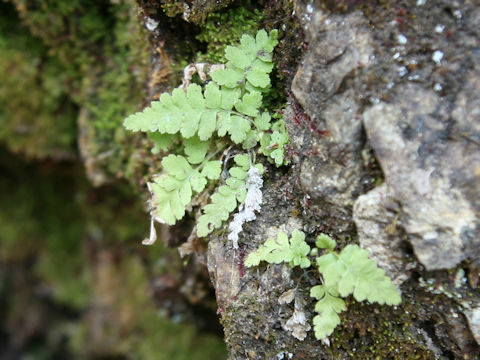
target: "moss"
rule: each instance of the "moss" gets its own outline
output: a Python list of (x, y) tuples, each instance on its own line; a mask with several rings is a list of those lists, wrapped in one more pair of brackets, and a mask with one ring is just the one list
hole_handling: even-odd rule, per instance
[[(49, 156), (62, 157), (74, 155), (77, 130), (75, 125), (79, 108), (85, 109), (87, 130), (82, 128), (79, 133), (88, 135), (79, 144), (88, 148), (87, 155), (96, 160), (97, 168), (106, 173), (105, 177), (115, 177), (125, 172), (125, 167), (131, 152), (121, 124), (126, 115), (136, 110), (143, 97), (143, 85), (149, 65), (149, 56), (146, 35), (138, 20), (133, 0), (126, 0), (113, 3), (106, 1), (32, 1), (14, 0), (14, 6), (21, 21), (17, 18), (12, 5), (2, 3), (0, 35), (0, 49), (3, 55), (0, 64), (0, 76), (8, 80), (0, 85), (0, 118), (3, 124), (0, 139), (16, 152), (22, 152), (31, 157), (43, 158)], [(117, 143), (112, 147), (112, 137)]]
[(399, 307), (381, 307), (358, 303), (351, 301), (348, 305), (348, 312), (342, 316), (342, 323), (332, 336), (332, 343), (331, 348), (334, 354), (345, 353), (357, 359), (430, 359), (435, 358), (433, 348), (429, 348), (428, 342), (424, 336), (437, 336), (424, 333), (416, 329), (413, 323), (421, 323), (422, 315), (429, 311), (424, 309), (434, 305), (425, 302), (426, 298), (419, 299), (405, 297)]
[(263, 14), (257, 9), (250, 10), (244, 6), (233, 8), (225, 12), (217, 12), (208, 14), (200, 32), (196, 37), (199, 42), (206, 45), (206, 50), (197, 53), (196, 62), (205, 62), (214, 64), (219, 63), (225, 63), (224, 52), (227, 45), (238, 43), (243, 34), (255, 35), (263, 18)]
[(46, 47), (34, 40), (29, 34), (19, 23), (10, 5), (1, 3), (0, 8), (1, 17), (0, 26), (0, 52), (2, 56), (0, 60), (0, 108), (0, 140), (12, 151), (25, 153), (28, 157), (39, 158), (49, 157), (62, 158), (74, 156), (75, 150), (76, 127), (75, 123), (76, 107), (65, 92), (62, 83), (62, 76), (58, 76), (58, 60), (48, 56)]
[[(94, 291), (101, 301), (100, 308), (92, 311), (92, 317), (85, 318), (81, 326), (76, 328), (74, 341), (71, 343), (75, 353), (82, 354), (87, 357), (109, 354), (119, 357), (127, 356), (131, 359), (172, 359), (176, 360), (189, 359), (221, 359), (225, 357), (225, 348), (220, 340), (212, 336), (197, 334), (193, 326), (182, 324), (174, 324), (163, 317), (156, 309), (152, 300), (148, 294), (149, 282), (147, 273), (139, 258), (135, 256), (129, 256), (118, 262), (106, 256), (98, 269), (98, 280)], [(97, 331), (97, 336), (93, 344), (89, 334), (89, 329), (95, 325), (95, 317), (96, 311), (104, 313), (104, 320)]]
[(208, 14), (214, 13), (234, 2), (231, 0), (201, 0), (185, 1), (167, 0), (162, 2), (162, 8), (169, 17), (174, 17), (181, 14), (188, 21), (197, 24), (203, 24)]

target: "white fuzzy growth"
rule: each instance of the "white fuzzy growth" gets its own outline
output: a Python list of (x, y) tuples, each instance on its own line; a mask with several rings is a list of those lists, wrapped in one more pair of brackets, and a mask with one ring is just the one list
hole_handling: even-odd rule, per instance
[(291, 332), (292, 336), (302, 341), (306, 338), (307, 332), (311, 329), (311, 325), (308, 322), (304, 310), (303, 301), (297, 301), (296, 299), (295, 303), (293, 315), (291, 316), (283, 327), (286, 330)]
[(239, 207), (239, 212), (235, 214), (233, 220), (229, 225), (230, 232), (227, 238), (232, 241), (234, 249), (238, 249), (238, 242), (239, 234), (242, 230), (243, 224), (246, 222), (252, 221), (256, 218), (255, 211), (260, 212), (262, 201), (262, 194), (261, 189), (263, 185), (263, 179), (257, 167), (251, 166), (247, 173), (248, 176), (246, 182), (247, 192), (245, 200)]
[(150, 234), (149, 238), (144, 239), (142, 242), (143, 245), (153, 245), (155, 242), (157, 238), (156, 229), (155, 231), (154, 222), (154, 218), (155, 217), (151, 216), (150, 230)]

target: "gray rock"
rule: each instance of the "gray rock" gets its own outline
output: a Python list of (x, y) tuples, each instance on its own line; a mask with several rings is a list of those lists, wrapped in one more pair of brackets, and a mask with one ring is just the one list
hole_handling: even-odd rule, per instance
[(355, 12), (347, 16), (327, 16), (323, 11), (318, 11), (313, 14), (311, 22), (308, 27), (307, 33), (308, 41), (312, 45), (296, 75), (292, 85), (292, 91), (306, 111), (312, 116), (316, 116), (316, 109), (320, 106), (338, 90), (342, 82), (347, 75), (356, 69), (367, 65), (371, 59), (373, 52), (371, 33), (368, 29), (364, 16), (359, 12)]
[(480, 345), (480, 306), (478, 307), (472, 309), (472, 310), (464, 312), (468, 321), (469, 327), (474, 338), (476, 342)]
[(399, 206), (395, 201), (386, 184), (382, 185), (359, 197), (356, 202), (353, 209), (353, 218), (357, 227), (358, 234), (361, 248), (368, 249), (371, 255), (371, 258), (375, 260), (379, 266), (385, 270), (387, 274), (395, 284), (399, 285), (409, 278), (406, 270), (407, 264), (404, 258), (404, 253), (401, 247), (402, 240), (401, 235), (396, 228), (398, 217)]
[[(385, 175), (385, 181), (392, 190), (393, 195), (402, 206), (401, 223), (408, 235), (418, 259), (429, 270), (450, 268), (468, 258), (478, 259), (480, 243), (478, 236), (480, 231), (477, 207), (480, 194), (477, 182), (470, 182), (474, 176), (480, 165), (479, 148), (472, 145), (470, 140), (459, 138), (450, 138), (447, 107), (436, 94), (413, 83), (399, 87), (391, 103), (382, 102), (372, 107), (364, 113), (364, 125), (369, 139)], [(469, 127), (468, 116), (457, 115), (458, 123), (452, 126), (468, 127), (466, 136), (477, 137), (474, 127)], [(469, 114), (477, 110), (473, 109), (460, 107)]]
[[(373, 55), (372, 37), (363, 15), (358, 11), (347, 16), (327, 15), (319, 10), (312, 14), (311, 21), (308, 25), (307, 36), (311, 50), (307, 52), (303, 65), (299, 67), (292, 84), (292, 92), (307, 114), (310, 124), (305, 124), (312, 132), (306, 136), (310, 139), (310, 146), (306, 148), (304, 143), (296, 144), (296, 137), (292, 135), (292, 143), (305, 154), (310, 155), (301, 163), (300, 180), (303, 188), (314, 201), (327, 202), (343, 212), (342, 208), (353, 206), (352, 198), (354, 194), (359, 192), (362, 169), (360, 151), (363, 146), (363, 139), (360, 107), (356, 99), (353, 89), (341, 90), (341, 85), (350, 74), (369, 63)], [(324, 131), (326, 135), (322, 136), (315, 132), (318, 128)]]

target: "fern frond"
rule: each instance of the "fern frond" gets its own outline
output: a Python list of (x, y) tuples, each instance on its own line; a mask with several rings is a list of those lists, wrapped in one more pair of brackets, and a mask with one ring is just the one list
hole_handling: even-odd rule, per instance
[(250, 167), (250, 159), (248, 155), (244, 154), (234, 156), (234, 161), (238, 166), (232, 167), (229, 171), (230, 176), (226, 181), (225, 185), (221, 185), (211, 197), (211, 203), (207, 205), (203, 208), (203, 214), (199, 217), (197, 227), (197, 236), (203, 237), (209, 234), (214, 230), (221, 226), (223, 221), (227, 220), (232, 212), (237, 208), (237, 204), (241, 203), (245, 200), (246, 194), (246, 183), (247, 173)]
[(340, 298), (336, 286), (317, 285), (311, 288), (310, 292), (310, 296), (316, 298), (318, 301), (315, 306), (315, 310), (318, 314), (313, 319), (313, 327), (316, 339), (324, 339), (328, 336), (331, 335), (336, 326), (340, 324), (340, 318), (338, 314), (347, 309), (344, 300)]
[(273, 49), (278, 42), (278, 31), (272, 30), (269, 35), (265, 30), (260, 30), (255, 38), (249, 35), (243, 35), (240, 42), (240, 46), (234, 47), (229, 45), (226, 49), (225, 55), (228, 60), (226, 68), (217, 70), (212, 73), (212, 79), (218, 84), (230, 88), (244, 87), (248, 91), (263, 91), (270, 87), (270, 78), (269, 73), (273, 70), (272, 53)]
[(318, 268), (322, 275), (326, 285), (337, 285), (340, 296), (345, 297), (352, 294), (357, 301), (367, 300), (371, 303), (376, 302), (381, 304), (398, 305), (401, 301), (401, 297), (399, 292), (396, 287), (386, 275), (383, 269), (379, 268), (375, 262), (369, 258), (369, 253), (365, 250), (356, 245), (348, 245), (338, 254), (333, 252), (323, 255), (317, 259)]
[(293, 266), (299, 266), (302, 268), (308, 268), (311, 264), (307, 256), (310, 252), (310, 247), (305, 241), (305, 234), (298, 230), (293, 230), (290, 240), (285, 232), (279, 232), (276, 239), (270, 238), (254, 252), (250, 253), (245, 262), (245, 266), (249, 267), (258, 265), (262, 260), (270, 263), (279, 264), (283, 262), (289, 263)]
[(221, 166), (219, 161), (205, 161), (198, 168), (193, 168), (183, 156), (175, 155), (169, 155), (162, 160), (162, 165), (165, 172), (161, 175), (156, 177), (153, 182), (148, 184), (152, 195), (150, 202), (152, 207), (152, 215), (157, 221), (171, 225), (184, 216), (186, 207), (190, 202), (192, 198), (193, 192), (201, 192), (205, 187), (208, 179), (218, 179), (220, 175)]
[(262, 153), (270, 158), (275, 164), (278, 167), (286, 163), (285, 156), (285, 146), (289, 141), (289, 137), (286, 131), (285, 126), (283, 120), (278, 120), (272, 127), (273, 133), (264, 133), (260, 141), (261, 145)]
[[(151, 212), (153, 218), (171, 225), (183, 217), (194, 192), (202, 192), (209, 180), (218, 180), (221, 170), (220, 160), (209, 160), (213, 155), (207, 155), (213, 146), (217, 152), (227, 145), (223, 142), (210, 141), (215, 137), (229, 137), (233, 143), (244, 149), (251, 149), (258, 144), (264, 131), (271, 130), (271, 118), (263, 104), (263, 94), (270, 86), (270, 73), (273, 69), (272, 52), (277, 42), (278, 33), (275, 29), (269, 33), (261, 29), (255, 37), (243, 34), (239, 46), (229, 46), (226, 50), (227, 63), (224, 68), (220, 68), (210, 73), (211, 81), (204, 86), (190, 84), (185, 88), (175, 88), (171, 94), (165, 92), (147, 108), (126, 118), (123, 125), (129, 130), (147, 132), (154, 143), (153, 154), (168, 149), (173, 142), (183, 142), (183, 150), (177, 155), (170, 155), (162, 160), (163, 173), (148, 184), (152, 194), (151, 204), (153, 208)], [(197, 228), (198, 235), (203, 236), (220, 227), (222, 223), (237, 206), (245, 200), (247, 171), (250, 167), (250, 157), (245, 155), (235, 157), (237, 166), (230, 169), (230, 176), (211, 198), (211, 203), (205, 206)]]

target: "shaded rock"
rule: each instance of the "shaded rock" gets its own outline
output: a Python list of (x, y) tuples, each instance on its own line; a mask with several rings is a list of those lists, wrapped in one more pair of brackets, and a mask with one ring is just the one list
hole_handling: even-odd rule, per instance
[(294, 107), (296, 120), (303, 119), (305, 127), (309, 127), (311, 140), (310, 150), (305, 152), (305, 147), (296, 146), (309, 156), (301, 163), (300, 179), (305, 192), (315, 200), (325, 201), (339, 208), (353, 205), (352, 198), (359, 191), (362, 173), (360, 153), (363, 143), (360, 108), (353, 89), (343, 89), (344, 85), (353, 74), (371, 61), (373, 51), (371, 34), (366, 24), (365, 18), (359, 11), (345, 16), (329, 15), (317, 9), (311, 16), (311, 21), (307, 26), (307, 40), (310, 48), (296, 74), (292, 84), (292, 92), (305, 111), (305, 115), (299, 114), (298, 105)]
[(312, 116), (316, 115), (316, 111), (324, 102), (337, 92), (345, 77), (353, 71), (369, 63), (373, 51), (371, 35), (366, 25), (364, 16), (359, 12), (355, 12), (346, 16), (328, 15), (322, 11), (318, 10), (313, 13), (311, 22), (308, 26), (307, 35), (310, 50), (306, 55), (302, 65), (298, 70), (292, 84), (292, 91), (306, 111)]
[[(410, 242), (418, 258), (429, 269), (448, 267), (477, 254), (475, 242), (477, 218), (475, 176), (466, 162), (476, 159), (474, 141), (461, 138), (459, 125), (464, 123), (451, 113), (458, 103), (458, 118), (465, 117), (461, 110), (475, 105), (476, 82), (464, 82), (466, 72), (472, 71), (474, 62), (469, 56), (476, 51), (476, 37), (471, 22), (471, 3), (451, 4), (446, 1), (430, 1), (422, 5), (404, 1), (371, 5), (366, 2), (296, 0), (295, 13), (305, 32), (303, 61), (296, 72), (283, 116), (291, 141), (287, 150), (290, 160), (290, 170), (268, 168), (264, 189), (265, 202), (256, 220), (248, 224), (240, 237), (239, 253), (235, 253), (225, 238), (212, 238), (209, 245), (209, 268), (215, 285), (231, 359), (272, 359), (289, 357), (303, 359), (372, 359), (372, 352), (379, 358), (466, 359), (477, 350), (465, 319), (456, 320), (452, 314), (463, 315), (458, 311), (459, 301), (468, 300), (466, 288), (460, 292), (428, 292), (418, 279), (426, 272), (409, 255)], [(358, 241), (402, 288), (403, 300), (399, 306), (389, 307), (355, 302), (351, 297), (347, 299), (348, 310), (341, 316), (341, 323), (323, 344), (315, 339), (311, 331), (304, 336), (316, 302), (307, 296), (311, 286), (321, 283), (321, 276), (282, 265), (261, 264), (256, 268), (242, 270), (240, 252), (244, 251), (246, 256), (280, 230), (289, 233), (294, 227), (303, 230), (310, 245), (318, 233), (330, 233), (337, 241), (339, 248)], [(430, 275), (432, 289), (448, 288), (452, 275), (440, 270)], [(438, 21), (459, 37), (431, 35)], [(293, 303), (292, 286), (306, 301), (303, 314)], [(475, 127), (474, 115), (461, 132), (471, 132)], [(379, 166), (383, 169), (385, 180), (382, 186), (371, 190), (382, 178)], [(432, 60), (435, 50), (444, 52), (442, 60)], [(458, 9), (464, 16), (462, 22), (455, 18)], [(370, 145), (376, 152), (378, 163), (371, 155)], [(463, 46), (468, 32), (469, 49)]]
[(480, 229), (478, 225), (479, 221), (473, 201), (478, 198), (479, 192), (474, 198), (465, 196), (465, 188), (476, 193), (476, 184), (473, 189), (465, 182), (460, 186), (458, 181), (452, 181), (452, 176), (459, 179), (472, 179), (471, 169), (480, 166), (480, 153), (467, 140), (457, 139), (450, 140), (450, 127), (448, 123), (448, 112), (446, 106), (435, 93), (422, 89), (419, 85), (408, 84), (398, 88), (392, 103), (379, 103), (364, 113), (364, 123), (368, 137), (394, 196), (402, 206), (401, 222), (408, 234), (416, 255), (422, 264), (429, 270), (446, 268), (450, 268), (467, 258), (478, 258), (480, 243), (477, 239)]

